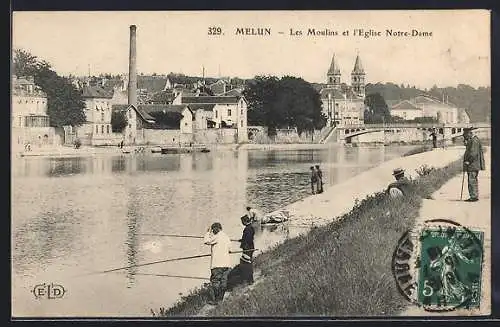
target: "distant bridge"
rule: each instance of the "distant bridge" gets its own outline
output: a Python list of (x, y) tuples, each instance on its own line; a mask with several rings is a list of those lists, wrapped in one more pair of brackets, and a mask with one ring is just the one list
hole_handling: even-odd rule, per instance
[(458, 123), (454, 124), (410, 123), (390, 123), (388, 124), (376, 124), (350, 125), (338, 126), (330, 130), (322, 143), (333, 142), (350, 142), (353, 137), (365, 134), (379, 132), (387, 132), (400, 133), (404, 130), (412, 129), (430, 132), (435, 129), (439, 135), (443, 135), (444, 140), (452, 140), (463, 135), (463, 130), (466, 128), (470, 128), (474, 130), (481, 129), (491, 129), (491, 123)]

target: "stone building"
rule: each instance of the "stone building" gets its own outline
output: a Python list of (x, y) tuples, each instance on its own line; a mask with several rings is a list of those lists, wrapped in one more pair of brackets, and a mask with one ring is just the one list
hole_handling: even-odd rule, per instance
[(352, 125), (359, 125), (364, 123), (364, 116), (365, 104), (364, 106), (366, 75), (360, 58), (357, 54), (353, 69), (351, 73), (351, 81), (350, 85), (342, 83), (340, 67), (337, 62), (334, 54), (331, 61), (330, 67), (327, 72), (327, 82), (325, 87), (320, 90), (323, 112), (327, 119), (327, 126)]
[(13, 148), (22, 149), (28, 142), (32, 148), (48, 145), (56, 145), (61, 142), (60, 137), (56, 135), (54, 128), (50, 127), (50, 121), (47, 112), (47, 95), (34, 82), (33, 76), (19, 77), (12, 75), (12, 82), (11, 125), (11, 143)]

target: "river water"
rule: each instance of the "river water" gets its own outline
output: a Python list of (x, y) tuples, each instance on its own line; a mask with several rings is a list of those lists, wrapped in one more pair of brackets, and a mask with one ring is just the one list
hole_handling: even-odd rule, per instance
[[(226, 233), (232, 238), (240, 239), (242, 227), (239, 217), (244, 215), (247, 203), (263, 212), (270, 212), (310, 195), (309, 168), (312, 164), (320, 164), (323, 171), (325, 187), (341, 182), (383, 162), (400, 156), (412, 147), (374, 147), (346, 148), (333, 145), (329, 148), (313, 150), (254, 150), (222, 151), (181, 155), (106, 155), (63, 158), (12, 158), (12, 215), (11, 220), (12, 312), (13, 316), (132, 317), (142, 316), (150, 317), (150, 309), (171, 306), (184, 294), (206, 282), (209, 275), (209, 257), (157, 264), (104, 273), (100, 271), (159, 260), (210, 253), (209, 249), (200, 239), (153, 236), (144, 234), (175, 234), (202, 235), (213, 221), (221, 222)], [(42, 283), (63, 285), (65, 292), (63, 298), (49, 299), (45, 296), (36, 299), (32, 290)], [(256, 247), (262, 248), (286, 236), (279, 230), (261, 233), (256, 239)], [(235, 254), (233, 258), (236, 265), (240, 257)], [(239, 243), (233, 242), (234, 251), (238, 249)], [(160, 274), (186, 277), (154, 276)]]

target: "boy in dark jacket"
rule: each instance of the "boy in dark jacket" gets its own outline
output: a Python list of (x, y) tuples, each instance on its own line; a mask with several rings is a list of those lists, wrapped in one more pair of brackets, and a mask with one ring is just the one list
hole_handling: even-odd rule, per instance
[(251, 223), (252, 223), (251, 219), (247, 215), (241, 216), (241, 222), (245, 227), (243, 231), (242, 237), (240, 240), (240, 247), (243, 251), (242, 256), (240, 259), (240, 263), (241, 279), (243, 283), (251, 284), (254, 282), (253, 277), (253, 269), (252, 260), (254, 249), (254, 239), (255, 231)]

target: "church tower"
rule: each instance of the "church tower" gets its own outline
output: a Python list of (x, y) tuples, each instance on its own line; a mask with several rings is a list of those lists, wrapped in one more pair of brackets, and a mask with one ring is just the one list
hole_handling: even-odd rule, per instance
[(341, 85), (341, 84), (340, 80), (341, 76), (340, 70), (335, 60), (335, 53), (332, 58), (331, 64), (329, 69), (327, 73), (327, 86), (333, 88), (340, 89)]
[(356, 58), (353, 70), (351, 74), (351, 85), (354, 92), (359, 96), (364, 98), (365, 96), (365, 72), (361, 63), (361, 60), (358, 53)]

